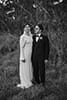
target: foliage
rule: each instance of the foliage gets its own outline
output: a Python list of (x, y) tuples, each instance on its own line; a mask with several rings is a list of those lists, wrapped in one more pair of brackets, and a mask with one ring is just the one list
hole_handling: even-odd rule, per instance
[[(34, 1), (38, 6), (38, 10), (37, 8), (35, 9), (32, 7), (33, 1), (34, 0), (7, 0), (7, 6), (5, 6), (2, 4), (0, 4), (0, 100), (40, 100), (67, 100), (67, 95), (66, 97), (67, 91), (67, 58), (67, 20), (66, 9), (67, 8), (63, 9), (63, 6), (66, 7), (64, 2), (66, 1), (64, 0), (63, 4), (58, 4), (60, 5), (55, 6), (52, 4), (52, 0), (36, 0), (37, 2)], [(26, 90), (22, 90), (22, 89), (16, 87), (16, 86), (19, 82), (19, 37), (21, 33), (23, 30), (24, 25), (28, 23), (30, 23), (30, 24), (34, 29), (34, 25), (38, 23), (42, 23), (44, 28), (44, 33), (48, 36), (50, 44), (50, 50), (49, 61), (48, 65), (45, 66), (46, 70), (46, 86), (44, 87), (43, 88), (41, 84), (32, 87)], [(16, 12), (12, 12), (14, 9), (15, 11)], [(14, 3), (9, 3), (11, 1)], [(28, 6), (28, 2), (30, 2), (29, 4)], [(11, 13), (10, 12), (11, 10)]]
[[(45, 100), (43, 99), (48, 100), (63, 100), (67, 98), (66, 94), (67, 86), (67, 64), (64, 64), (63, 62), (62, 66), (58, 67), (54, 65), (53, 64), (52, 62), (54, 59), (55, 50), (50, 52), (52, 57), (51, 58), (53, 59), (50, 59), (49, 64), (45, 66), (46, 68), (46, 84), (45, 82), (46, 87), (41, 87), (43, 86), (40, 84), (41, 85), (36, 85), (30, 88), (25, 90), (19, 88), (18, 89), (16, 85), (19, 83), (19, 68), (18, 70), (19, 66), (19, 42), (18, 44), (19, 39), (15, 36), (9, 35), (6, 33), (4, 34), (2, 34), (0, 38), (1, 38), (1, 44), (2, 44), (1, 47), (0, 46), (1, 50), (3, 47), (2, 45), (3, 45), (9, 49), (9, 46), (11, 50), (11, 51), (4, 54), (4, 52), (2, 55), (0, 61), (0, 100), (19, 100), (17, 99), (22, 100), (22, 99), (25, 100)], [(9, 45), (13, 43), (13, 46), (11, 46)], [(4, 42), (5, 40), (5, 45), (3, 44)], [(4, 37), (4, 41), (2, 40)], [(8, 43), (8, 48), (7, 46)], [(52, 47), (51, 50), (53, 49)], [(12, 50), (13, 48), (13, 52)], [(17, 43), (14, 43), (15, 42)], [(45, 89), (46, 88), (46, 91)]]

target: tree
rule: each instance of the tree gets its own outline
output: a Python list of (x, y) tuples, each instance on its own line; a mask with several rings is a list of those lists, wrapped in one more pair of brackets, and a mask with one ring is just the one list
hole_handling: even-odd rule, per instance
[[(27, 22), (29, 19), (29, 22), (32, 22), (32, 15), (27, 9), (23, 7), (23, 1), (21, 4), (21, 1), (17, 0), (4, 0), (6, 1), (1, 1), (0, 4), (0, 14), (1, 12), (0, 17), (2, 21), (0, 21), (1, 23), (5, 23), (5, 25), (6, 25), (8, 30), (13, 32), (13, 31), (17, 29), (18, 30), (20, 30), (20, 24), (24, 23), (23, 22), (24, 18)], [(22, 20), (22, 23), (21, 22)], [(2, 25), (1, 24), (1, 26), (2, 26)], [(21, 25), (21, 26), (22, 26), (23, 25)], [(12, 26), (13, 26), (13, 27), (12, 28)]]

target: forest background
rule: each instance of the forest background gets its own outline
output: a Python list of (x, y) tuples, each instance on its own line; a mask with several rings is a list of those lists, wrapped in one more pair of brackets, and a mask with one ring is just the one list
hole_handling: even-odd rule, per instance
[[(66, 0), (0, 0), (0, 100), (67, 100), (66, 97), (67, 99), (67, 7)], [(43, 25), (44, 29), (44, 34), (46, 34), (48, 36), (50, 44), (50, 50), (49, 61), (48, 65), (44, 66), (46, 67), (46, 89), (44, 88), (40, 85), (32, 87), (26, 90), (22, 90), (22, 89), (16, 87), (16, 86), (19, 82), (19, 38), (23, 31), (24, 26), (29, 23), (31, 25), (32, 29), (32, 34), (34, 26), (38, 23), (40, 23)], [(58, 1), (63, 1), (61, 2)]]

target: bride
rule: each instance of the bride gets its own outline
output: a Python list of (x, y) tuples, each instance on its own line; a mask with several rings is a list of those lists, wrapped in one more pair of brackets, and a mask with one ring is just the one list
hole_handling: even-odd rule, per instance
[(31, 61), (32, 49), (32, 43), (33, 41), (32, 36), (29, 25), (26, 25), (24, 28), (23, 36), (22, 34), (20, 37), (20, 64), (19, 69), (20, 73), (19, 71), (20, 80), (20, 84), (17, 85), (17, 87), (26, 88), (28, 88), (32, 86), (33, 85), (31, 81), (32, 81), (33, 75), (32, 65)]

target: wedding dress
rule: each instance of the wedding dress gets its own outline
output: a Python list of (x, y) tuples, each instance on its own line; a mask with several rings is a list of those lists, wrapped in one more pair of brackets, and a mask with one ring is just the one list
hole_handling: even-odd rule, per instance
[[(31, 61), (32, 49), (32, 41), (33, 43), (32, 35), (28, 36), (25, 34), (23, 34), (20, 38), (20, 67), (19, 65), (20, 69), (19, 67), (20, 80), (20, 84), (18, 84), (18, 87), (24, 88), (28, 88), (28, 87), (32, 86), (32, 82), (31, 81), (33, 77), (32, 63)], [(25, 62), (22, 62), (23, 57), (25, 60)]]

